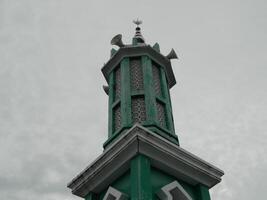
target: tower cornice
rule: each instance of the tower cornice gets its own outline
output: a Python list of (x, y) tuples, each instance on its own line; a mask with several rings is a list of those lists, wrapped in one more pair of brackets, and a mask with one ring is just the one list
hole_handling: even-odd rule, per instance
[(68, 187), (72, 189), (72, 193), (81, 197), (85, 197), (89, 192), (98, 193), (110, 185), (115, 180), (130, 168), (130, 162), (136, 155), (141, 154), (147, 156), (151, 161), (151, 166), (161, 170), (166, 173), (171, 175), (190, 184), (195, 185), (201, 184), (209, 188), (212, 187), (221, 181), (221, 177), (225, 174), (223, 171), (180, 147), (172, 143), (151, 131), (140, 125), (137, 124), (128, 131), (119, 137), (118, 140), (105, 150), (96, 160), (77, 176), (68, 184)]
[(107, 82), (108, 82), (109, 75), (112, 70), (117, 66), (124, 57), (133, 57), (145, 55), (149, 56), (149, 57), (163, 67), (164, 70), (166, 74), (167, 82), (169, 88), (171, 88), (176, 84), (176, 80), (173, 71), (170, 60), (160, 53), (158, 52), (149, 45), (138, 45), (137, 46), (133, 45), (129, 45), (119, 48), (119, 49), (101, 69), (104, 76)]

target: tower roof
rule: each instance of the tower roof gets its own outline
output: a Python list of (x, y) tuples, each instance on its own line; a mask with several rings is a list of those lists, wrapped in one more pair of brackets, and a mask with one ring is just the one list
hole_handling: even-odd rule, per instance
[(167, 79), (169, 88), (173, 87), (176, 83), (176, 81), (171, 64), (170, 59), (160, 53), (153, 48), (149, 45), (143, 44), (145, 45), (125, 45), (120, 47), (120, 48), (101, 69), (104, 76), (107, 81), (108, 81), (108, 77), (110, 73), (120, 62), (124, 57), (133, 57), (145, 55), (149, 56), (150, 58), (163, 67), (166, 74)]
[(178, 58), (174, 50), (172, 49), (170, 53), (166, 56), (162, 55), (159, 50), (159, 46), (157, 43), (152, 47), (149, 45), (145, 43), (145, 40), (141, 33), (141, 28), (138, 26), (143, 23), (142, 22), (141, 20), (137, 19), (138, 20), (133, 20), (133, 23), (137, 25), (135, 35), (134, 35), (132, 44), (128, 45), (130, 44), (125, 45), (122, 41), (122, 35), (118, 34), (112, 38), (111, 43), (113, 45), (119, 46), (119, 50), (112, 49), (112, 55), (110, 59), (101, 69), (104, 76), (107, 82), (108, 82), (108, 78), (110, 73), (113, 69), (117, 67), (121, 60), (125, 57), (133, 57), (145, 55), (149, 56), (150, 58), (158, 64), (162, 66), (166, 74), (168, 86), (170, 88), (176, 84), (175, 76), (174, 75), (171, 64), (170, 60), (176, 58)]

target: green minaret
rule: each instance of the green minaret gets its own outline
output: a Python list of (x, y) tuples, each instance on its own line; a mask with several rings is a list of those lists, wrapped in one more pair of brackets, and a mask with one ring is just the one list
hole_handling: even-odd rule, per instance
[(117, 35), (111, 40), (111, 44), (118, 46), (118, 50), (112, 49), (109, 61), (103, 66), (102, 71), (108, 85), (103, 87), (109, 98), (109, 113), (108, 138), (104, 145), (104, 152), (90, 165), (69, 183), (68, 187), (72, 189), (72, 193), (88, 200), (120, 200), (124, 199), (141, 200), (163, 199), (186, 200), (210, 200), (209, 189), (221, 181), (223, 171), (195, 156), (180, 147), (177, 135), (175, 134), (170, 95), (170, 90), (176, 83), (170, 60), (177, 57), (173, 48), (167, 56), (161, 55), (158, 43), (152, 47), (146, 44), (139, 26), (142, 22), (136, 19), (136, 32), (130, 45), (123, 44), (121, 34)]
[[(169, 58), (160, 54), (159, 44), (156, 44), (152, 47), (146, 44), (140, 32), (140, 28), (139, 25), (136, 29), (136, 33), (133, 39), (132, 45), (124, 45), (121, 40), (121, 35), (117, 35), (112, 39), (111, 43), (120, 47), (118, 51), (112, 49), (111, 54), (111, 58), (102, 69), (102, 71), (108, 83), (108, 87), (106, 87), (109, 97), (109, 139), (105, 142), (104, 147), (108, 146), (113, 141), (121, 134), (137, 123), (162, 136), (172, 142), (178, 144), (178, 139), (174, 132), (174, 128), (169, 90), (176, 83), (175, 79)], [(176, 56), (174, 50), (172, 54), (175, 58)]]

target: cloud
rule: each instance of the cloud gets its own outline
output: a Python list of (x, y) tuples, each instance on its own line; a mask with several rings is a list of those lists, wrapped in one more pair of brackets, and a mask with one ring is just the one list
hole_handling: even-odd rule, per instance
[[(107, 110), (108, 100), (101, 88), (105, 81), (101, 73), (101, 67), (109, 58), (110, 40), (116, 33), (123, 33), (123, 41), (128, 44), (134, 32), (134, 27), (130, 22), (138, 15), (144, 22), (142, 29), (146, 41), (152, 45), (156, 42), (160, 43), (164, 55), (173, 47), (179, 54), (180, 60), (172, 62), (178, 84), (171, 91), (174, 117), (176, 128), (182, 147), (223, 169), (225, 173), (222, 183), (211, 189), (212, 199), (223, 200), (248, 199), (265, 196), (264, 183), (267, 165), (265, 157), (267, 151), (266, 122), (267, 110), (265, 93), (267, 69), (263, 54), (267, 49), (265, 42), (266, 4), (257, 2), (251, 6), (248, 2), (241, 4), (228, 1), (215, 3), (205, 2), (193, 5), (187, 2), (154, 3), (153, 11), (150, 2), (144, 1), (138, 9), (131, 10), (127, 8), (136, 6), (134, 2), (121, 2), (116, 6), (108, 2), (90, 1), (18, 1), (0, 1), (0, 149), (0, 196), (5, 199), (43, 199), (47, 200), (64, 199), (71, 200), (78, 199), (66, 188), (66, 184), (102, 152), (102, 145), (107, 138)], [(164, 6), (166, 11), (165, 16), (157, 15), (163, 12)]]

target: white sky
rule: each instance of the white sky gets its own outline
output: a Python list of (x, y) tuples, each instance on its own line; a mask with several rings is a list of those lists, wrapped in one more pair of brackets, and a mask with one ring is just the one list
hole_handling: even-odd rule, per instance
[(78, 199), (66, 188), (66, 184), (102, 152), (102, 144), (107, 138), (107, 106), (108, 100), (101, 87), (105, 82), (100, 70), (109, 57), (111, 47), (110, 40), (115, 34), (122, 33), (124, 43), (130, 43), (135, 30), (132, 20), (138, 17), (143, 20), (142, 33), (148, 43), (152, 45), (156, 42), (160, 44), (162, 53), (167, 54), (171, 48), (175, 49), (180, 59), (172, 62), (178, 84), (171, 89), (175, 126), (182, 147), (226, 171), (222, 182), (211, 190), (212, 199), (221, 200), (228, 200), (260, 198), (264, 200), (267, 175), (267, 103), (267, 55), (267, 4), (265, 0), (187, 1), (108, 1), (68, 0), (0, 0), (0, 199), (55, 200), (61, 199), (70, 200)]

